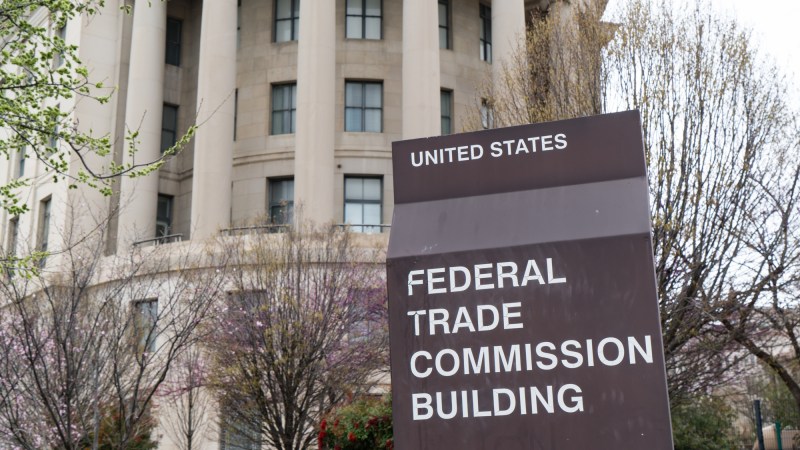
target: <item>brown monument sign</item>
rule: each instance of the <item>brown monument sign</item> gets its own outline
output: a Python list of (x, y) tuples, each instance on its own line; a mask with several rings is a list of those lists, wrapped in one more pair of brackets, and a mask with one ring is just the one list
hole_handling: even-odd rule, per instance
[(593, 449), (673, 449), (653, 265), (647, 185), (639, 115), (634, 111), (565, 121), (398, 142), (393, 147), (396, 204), (388, 255), (388, 273), (395, 446), (403, 450), (432, 449)]

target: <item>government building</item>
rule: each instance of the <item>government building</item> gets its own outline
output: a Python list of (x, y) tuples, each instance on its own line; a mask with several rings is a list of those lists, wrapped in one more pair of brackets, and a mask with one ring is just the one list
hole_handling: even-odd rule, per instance
[[(548, 1), (408, 0), (261, 0), (171, 1), (134, 2), (129, 15), (117, 1), (108, 1), (98, 16), (72, 22), (58, 31), (68, 44), (79, 45), (79, 57), (90, 70), (90, 78), (116, 88), (106, 106), (83, 100), (57, 106), (72, 113), (80, 129), (113, 136), (118, 163), (140, 163), (155, 160), (194, 124), (199, 125), (192, 141), (153, 176), (117, 182), (118, 197), (106, 198), (83, 189), (69, 191), (39, 174), (45, 169), (34, 159), (9, 161), (1, 173), (6, 180), (22, 176), (35, 178), (27, 198), (33, 213), (1, 221), (5, 237), (11, 232), (46, 244), (53, 229), (66, 229), (64, 207), (76, 198), (108, 208), (121, 207), (109, 237), (108, 250), (167, 235), (176, 240), (204, 239), (226, 229), (246, 226), (265, 217), (276, 225), (290, 220), (295, 206), (302, 207), (304, 219), (321, 223), (352, 224), (355, 231), (387, 232), (393, 211), (391, 145), (393, 141), (462, 131), (466, 114), (479, 107), (478, 89), (499, 72), (524, 35), (526, 11), (548, 5)], [(129, 156), (123, 136), (138, 130), (137, 152)]]
[[(68, 113), (79, 130), (113, 137), (113, 160), (119, 164), (139, 164), (156, 160), (196, 124), (196, 131), (182, 151), (149, 176), (116, 180), (111, 197), (84, 185), (69, 190), (67, 181), (54, 182), (42, 160), (16, 153), (0, 163), (0, 184), (22, 177), (31, 180), (22, 197), (31, 210), (17, 217), (0, 211), (0, 233), (7, 253), (24, 253), (23, 248), (56, 252), (64, 246), (64, 230), (89, 231), (104, 212), (113, 212), (104, 248), (108, 256), (133, 246), (182, 244), (202, 241), (223, 234), (242, 236), (258, 228), (281, 227), (300, 217), (313, 223), (349, 226), (351, 231), (372, 234), (385, 247), (394, 206), (391, 149), (392, 141), (462, 132), (470, 114), (478, 113), (484, 127), (491, 127), (491, 111), (479, 96), (483, 88), (502, 77), (502, 68), (521, 44), (532, 10), (544, 11), (560, 2), (553, 0), (107, 0), (98, 15), (76, 18), (63, 27), (52, 26), (44, 14), (30, 18), (74, 46), (92, 81), (102, 81), (111, 96), (107, 104), (76, 98), (54, 105)], [(136, 131), (136, 152), (129, 152), (125, 137)], [(45, 268), (58, 263), (58, 254), (48, 257)], [(87, 163), (107, 166), (109, 162), (94, 158)], [(77, 174), (79, 163), (75, 158), (71, 172)], [(171, 448), (168, 439), (162, 439), (161, 448)], [(225, 448), (210, 441), (205, 448)]]

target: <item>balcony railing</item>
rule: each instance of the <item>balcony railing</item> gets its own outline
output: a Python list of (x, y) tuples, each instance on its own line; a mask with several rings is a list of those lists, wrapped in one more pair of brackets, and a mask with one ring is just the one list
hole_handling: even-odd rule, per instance
[(153, 238), (135, 241), (132, 245), (135, 247), (149, 245), (158, 245), (170, 243), (181, 242), (183, 238), (183, 234), (171, 234)]

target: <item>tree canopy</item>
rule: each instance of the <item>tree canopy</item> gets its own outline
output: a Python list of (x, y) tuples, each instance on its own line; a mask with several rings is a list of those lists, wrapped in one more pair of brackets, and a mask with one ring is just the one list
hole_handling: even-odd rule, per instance
[[(92, 80), (90, 68), (81, 60), (79, 47), (67, 39), (67, 30), (72, 20), (82, 16), (86, 19), (99, 14), (105, 4), (104, 0), (4, 0), (0, 5), (0, 155), (9, 160), (32, 158), (39, 160), (53, 180), (66, 180), (71, 187), (86, 185), (108, 195), (112, 193), (111, 181), (121, 176), (142, 176), (155, 170), (191, 138), (192, 130), (157, 160), (134, 164), (116, 163), (111, 156), (115, 139), (124, 139), (127, 151), (135, 151), (137, 143), (137, 129), (116, 138), (81, 128), (74, 114), (74, 105), (80, 100), (106, 104), (114, 93), (114, 87), (104, 86), (104, 80)], [(21, 175), (0, 186), (0, 207), (15, 215), (26, 212), (29, 206), (20, 199), (21, 188), (31, 183), (31, 177)]]

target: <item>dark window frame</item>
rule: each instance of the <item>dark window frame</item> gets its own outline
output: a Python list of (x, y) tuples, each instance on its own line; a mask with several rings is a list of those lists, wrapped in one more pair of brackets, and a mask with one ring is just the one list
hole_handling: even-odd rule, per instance
[[(368, 15), (366, 5), (367, 0), (345, 0), (345, 35), (346, 39), (375, 40), (381, 40), (384, 38), (383, 29), (383, 0), (379, 0), (380, 6), (380, 11), (379, 15)], [(366, 37), (367, 33), (367, 19), (377, 19), (379, 20), (379, 37)], [(361, 25), (359, 36), (350, 36), (350, 29), (348, 25), (348, 17), (359, 18)], [(348, 4), (351, 2), (360, 2), (361, 14), (352, 14), (348, 13)]]
[[(345, 80), (345, 109), (344, 128), (345, 132), (360, 132), (383, 133), (383, 126), (384, 118), (383, 114), (384, 98), (383, 81), (353, 80)], [(366, 90), (368, 85), (376, 85), (380, 87), (380, 107), (375, 107), (367, 106)], [(348, 105), (347, 96), (348, 85), (360, 85), (361, 89), (361, 105)], [(367, 130), (367, 126), (366, 111), (379, 111), (380, 115), (380, 125), (378, 130)], [(353, 125), (348, 122), (348, 110), (361, 110), (361, 120), (358, 129), (353, 129), (347, 125)]]
[(49, 239), (52, 203), (52, 196), (48, 196), (40, 201), (39, 206), (40, 207), (39, 214), (39, 221), (37, 229), (37, 248), (39, 251), (46, 252), (49, 246)]
[(181, 59), (183, 23), (183, 20), (175, 17), (167, 17), (166, 24), (165, 55), (165, 64), (180, 67)]
[[(270, 135), (294, 134), (296, 129), (296, 118), (297, 84), (295, 80), (291, 82), (279, 83), (272, 84), (270, 102)], [(289, 90), (292, 99), (288, 108), (275, 109), (275, 100), (277, 92), (282, 90), (284, 96), (287, 89)], [(276, 125), (277, 121), (275, 120), (276, 114), (281, 114), (285, 119), (288, 114), (289, 120), (289, 124), (288, 131), (285, 125), (285, 120), (281, 122), (284, 126), (280, 130), (276, 130)]]
[[(173, 146), (177, 143), (178, 136), (179, 110), (179, 105), (176, 105), (167, 103), (163, 103), (162, 110), (161, 139), (160, 145), (162, 154), (169, 148)], [(174, 123), (170, 124), (165, 123), (167, 116), (166, 114), (167, 110), (174, 110)], [(165, 142), (164, 136), (165, 138), (165, 133), (171, 133), (172, 136)], [(172, 124), (172, 128), (167, 127)], [(165, 146), (166, 142), (170, 144)]]
[(491, 7), (481, 3), (479, 9), (480, 7), (480, 56), (481, 60), (491, 64), (492, 60), (492, 35)]
[(140, 354), (146, 352), (153, 353), (156, 349), (156, 340), (158, 335), (159, 303), (158, 298), (146, 298), (148, 299), (137, 300), (132, 303), (134, 318), (133, 328), (135, 332), (137, 349)]
[[(440, 103), (441, 112), (440, 110), (441, 124), (441, 135), (448, 135), (453, 133), (453, 117), (454, 97), (453, 90), (449, 89), (440, 89)], [(448, 110), (449, 114), (446, 115), (444, 110), (441, 106), (445, 103), (444, 95), (447, 95), (447, 100)], [(447, 121), (447, 130), (445, 130), (445, 121)]]
[(17, 255), (17, 247), (19, 239), (19, 216), (13, 216), (9, 221), (8, 231), (7, 236), (7, 251), (8, 255)]
[[(275, 0), (273, 4), (273, 25), (272, 40), (274, 43), (289, 42), (294, 42), (299, 40), (299, 28), (300, 10), (299, 8), (300, 0)], [(279, 22), (285, 22), (288, 21), (290, 25), (290, 39), (286, 40), (278, 40), (278, 26)], [(289, 2), (289, 17), (279, 18), (278, 15), (278, 5), (281, 1), (285, 1)]]
[(15, 178), (20, 178), (24, 177), (25, 173), (25, 169), (27, 156), (26, 154), (27, 146), (23, 146), (19, 151), (17, 157), (17, 163), (15, 169)]
[[(450, 0), (438, 0), (438, 4), (437, 6), (439, 13), (442, 9), (438, 6), (444, 6), (445, 10), (444, 26), (442, 23), (441, 13), (438, 18), (439, 24), (439, 48), (451, 50), (452, 48), (451, 25), (451, 13)], [(444, 47), (442, 44), (442, 36), (444, 36)], [(441, 34), (443, 30), (445, 34)]]
[[(174, 210), (174, 196), (160, 193), (158, 195), (156, 217), (156, 237), (161, 237), (173, 234)], [(161, 210), (162, 200), (164, 200), (167, 207), (167, 216), (161, 216)], [(165, 224), (164, 228), (164, 232), (159, 233), (159, 228), (161, 224)]]
[[(366, 233), (380, 233), (382, 230), (381, 224), (382, 224), (384, 210), (383, 206), (384, 200), (384, 177), (381, 175), (344, 175), (344, 181), (343, 198), (344, 202), (343, 223), (348, 224), (347, 209), (348, 204), (361, 206), (361, 215), (362, 219), (360, 224), (355, 224), (349, 227), (350, 231)], [(379, 199), (364, 199), (362, 194), (362, 198), (349, 198), (347, 189), (348, 179), (357, 180), (378, 180), (380, 184), (379, 191)], [(364, 205), (379, 205), (379, 222), (376, 224), (368, 224), (364, 223)], [(362, 192), (363, 194), (363, 183), (362, 185)]]
[[(294, 177), (290, 176), (286, 177), (273, 177), (267, 178), (268, 195), (267, 198), (267, 214), (271, 225), (291, 225), (294, 218)], [(291, 182), (291, 198), (284, 198), (285, 196), (278, 198), (275, 194), (277, 190), (277, 186), (281, 183), (281, 191), (285, 190), (283, 183)]]

